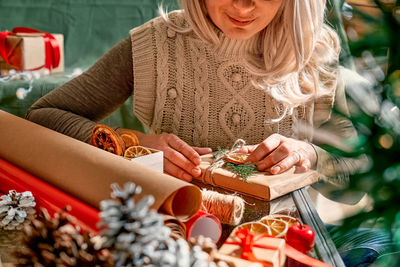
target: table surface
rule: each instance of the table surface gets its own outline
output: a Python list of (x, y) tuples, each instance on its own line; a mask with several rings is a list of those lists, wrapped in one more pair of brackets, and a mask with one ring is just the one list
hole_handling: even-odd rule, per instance
[[(315, 246), (313, 250), (309, 252), (309, 255), (331, 265), (338, 267), (343, 267), (345, 266), (324, 224), (319, 216), (307, 191), (306, 188), (302, 188), (270, 201), (267, 201), (255, 198), (245, 195), (236, 194), (243, 198), (245, 202), (245, 211), (241, 223), (256, 221), (269, 214), (284, 214), (298, 218), (304, 223), (310, 226), (315, 231)], [(233, 230), (234, 226), (223, 225), (223, 232), (219, 244), (222, 244)], [(203, 188), (219, 191), (221, 193), (229, 193), (217, 188), (202, 184), (197, 184)], [(291, 266), (291, 264), (287, 265), (285, 266)], [(294, 266), (299, 266), (298, 264)]]
[[(325, 226), (314, 207), (306, 189), (302, 188), (293, 192), (271, 201), (267, 201), (258, 199), (243, 195), (241, 195), (245, 202), (245, 210), (242, 222), (256, 221), (269, 214), (286, 214), (298, 218), (304, 223), (310, 226), (315, 232), (315, 247), (309, 254), (313, 257), (337, 267), (345, 266), (337, 250), (330, 237)], [(12, 248), (16, 246), (16, 241), (20, 231), (10, 231), (7, 236), (0, 232), (0, 259), (3, 263), (8, 262), (13, 262), (12, 258), (9, 254)], [(224, 242), (234, 228), (233, 226), (223, 225), (223, 233), (220, 242)]]
[(345, 266), (325, 226), (318, 214), (310, 198), (306, 189), (302, 188), (291, 193), (291, 197), (298, 211), (300, 217), (302, 221), (310, 226), (314, 229), (315, 233), (315, 247), (313, 252), (315, 257), (326, 263), (330, 264), (334, 266), (339, 267)]

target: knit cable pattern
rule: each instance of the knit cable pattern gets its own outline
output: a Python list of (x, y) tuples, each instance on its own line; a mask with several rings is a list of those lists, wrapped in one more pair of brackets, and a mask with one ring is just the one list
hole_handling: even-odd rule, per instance
[(206, 58), (207, 53), (205, 49), (196, 42), (193, 42), (191, 47), (192, 49), (192, 58), (194, 70), (194, 78), (195, 100), (194, 127), (193, 138), (193, 142), (195, 146), (203, 146), (207, 144), (208, 124), (209, 114), (208, 103), (209, 105), (208, 93), (210, 89), (208, 82), (208, 66)]

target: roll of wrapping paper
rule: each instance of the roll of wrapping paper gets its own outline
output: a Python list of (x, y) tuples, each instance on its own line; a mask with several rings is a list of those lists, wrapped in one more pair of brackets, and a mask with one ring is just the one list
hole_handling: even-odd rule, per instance
[(153, 195), (155, 199), (152, 208), (181, 219), (193, 216), (199, 209), (201, 204), (201, 193), (198, 187), (173, 177), (147, 168), (141, 165), (54, 131), (0, 110), (0, 157), (21, 168), (76, 198), (97, 208), (101, 200), (110, 198), (111, 191), (110, 184), (116, 183), (122, 186), (127, 182), (133, 182), (142, 187), (142, 193), (136, 197), (136, 201), (146, 195)]
[(184, 223), (176, 218), (168, 215), (164, 215), (164, 225), (170, 228), (171, 229), (171, 233), (170, 236), (176, 240), (180, 238), (185, 239), (186, 239), (186, 227)]
[(5, 192), (9, 192), (9, 190), (14, 190), (18, 192), (31, 191), (34, 197), (36, 204), (36, 208), (46, 208), (50, 215), (60, 211), (68, 205), (72, 208), (68, 213), (76, 218), (76, 224), (95, 233), (98, 232), (97, 224), (99, 220), (99, 212), (94, 208), (76, 199), (56, 188), (37, 178), (2, 159), (0, 159), (0, 191)]

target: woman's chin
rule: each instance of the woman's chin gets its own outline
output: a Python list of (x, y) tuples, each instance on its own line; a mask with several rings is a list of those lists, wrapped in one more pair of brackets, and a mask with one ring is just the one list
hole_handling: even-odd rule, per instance
[(254, 36), (254, 33), (250, 33), (244, 30), (240, 29), (234, 29), (236, 30), (231, 30), (223, 33), (227, 36), (232, 39), (239, 40), (247, 40)]

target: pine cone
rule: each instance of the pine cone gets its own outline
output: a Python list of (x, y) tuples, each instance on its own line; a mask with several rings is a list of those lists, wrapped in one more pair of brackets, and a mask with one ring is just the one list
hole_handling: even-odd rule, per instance
[(163, 216), (155, 211), (148, 208), (154, 203), (154, 198), (150, 196), (143, 197), (136, 205), (133, 199), (135, 195), (141, 193), (141, 187), (131, 183), (126, 183), (123, 190), (116, 184), (111, 185), (113, 191), (112, 196), (113, 200), (105, 200), (100, 203), (101, 213), (100, 212), (101, 221), (100, 226), (106, 226), (106, 228), (101, 234), (105, 241), (103, 245), (105, 248), (109, 248), (114, 257), (117, 266), (179, 266), (185, 267), (190, 266), (217, 266), (213, 263), (209, 263), (207, 253), (197, 250), (191, 251), (187, 242), (182, 239), (175, 240), (170, 237), (170, 229), (164, 225)]
[(51, 218), (45, 209), (42, 209), (38, 217), (31, 222), (32, 223), (24, 227), (23, 247), (13, 252), (18, 261), (18, 266), (108, 266), (112, 266), (111, 257), (107, 255), (107, 251), (102, 251), (96, 248), (90, 234), (85, 232), (81, 233), (80, 229), (72, 224), (72, 218), (63, 211), (55, 214), (54, 218)]
[[(206, 260), (211, 263), (212, 262), (216, 264), (215, 266), (222, 267), (232, 266), (231, 265), (224, 261), (219, 260), (215, 257), (217, 254), (218, 250), (216, 245), (212, 240), (211, 238), (202, 236), (197, 236), (199, 237), (191, 237), (188, 241), (190, 248), (191, 246), (192, 254), (196, 251), (198, 254), (200, 250), (201, 251), (205, 253), (208, 257)], [(204, 256), (199, 256), (202, 257)]]
[(22, 229), (24, 224), (29, 222), (35, 212), (34, 206), (36, 205), (33, 195), (30, 191), (26, 191), (22, 193), (18, 193), (14, 190), (10, 190), (8, 195), (2, 195), (0, 198), (0, 229), (11, 230), (18, 229)]

